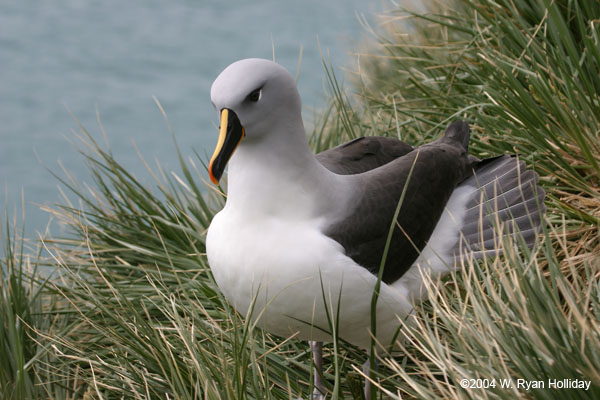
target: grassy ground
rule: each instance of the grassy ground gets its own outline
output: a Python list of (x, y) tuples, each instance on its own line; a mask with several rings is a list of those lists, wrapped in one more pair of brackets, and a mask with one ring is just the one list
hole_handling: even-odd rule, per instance
[[(416, 145), (437, 137), (448, 122), (459, 117), (472, 123), (472, 153), (483, 156), (505, 152), (517, 153), (539, 172), (547, 194), (548, 224), (536, 250), (516, 252), (512, 243), (504, 243), (507, 257), (466, 264), (443, 282), (430, 282), (431, 298), (417, 309), (419, 324), (410, 328), (412, 340), (395, 357), (382, 357), (382, 367), (374, 379), (383, 398), (598, 398), (600, 394), (600, 192), (600, 3), (587, 1), (463, 0), (449, 5), (432, 3), (427, 14), (393, 10), (382, 17), (383, 25), (371, 30), (376, 39), (358, 59), (350, 91), (342, 92), (331, 73), (332, 101), (310, 139), (317, 152), (358, 135), (394, 135)], [(211, 277), (204, 253), (205, 232), (214, 213), (224, 204), (223, 193), (199, 179), (204, 168), (200, 157), (181, 161), (181, 177), (152, 167), (157, 182), (152, 188), (141, 185), (81, 127), (81, 147), (95, 181), (87, 186), (72, 180), (66, 171), (58, 175), (67, 194), (62, 205), (48, 210), (70, 229), (64, 238), (47, 238), (43, 244), (50, 257), (19, 237), (17, 223), (4, 222), (1, 231), (5, 254), (0, 271), (0, 399), (142, 398), (273, 399), (306, 398), (311, 391), (311, 358), (306, 343), (269, 336), (239, 317), (220, 294)], [(360, 398), (362, 382), (358, 371), (367, 358), (359, 349), (341, 343), (326, 346), (326, 373), (332, 398)], [(548, 379), (591, 380), (590, 390), (548, 389)], [(546, 389), (519, 389), (517, 379), (546, 382)], [(39, 270), (50, 264), (58, 273), (48, 278)], [(462, 378), (473, 388), (461, 388)]]

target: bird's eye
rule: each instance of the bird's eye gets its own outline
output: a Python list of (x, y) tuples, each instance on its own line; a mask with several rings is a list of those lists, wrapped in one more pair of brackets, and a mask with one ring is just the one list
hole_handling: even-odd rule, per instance
[(246, 97), (247, 101), (256, 102), (260, 99), (261, 95), (261, 88), (259, 88), (254, 90)]

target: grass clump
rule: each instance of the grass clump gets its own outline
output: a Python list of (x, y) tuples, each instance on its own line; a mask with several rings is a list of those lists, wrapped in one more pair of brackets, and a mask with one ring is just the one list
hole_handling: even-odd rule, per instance
[(49, 263), (42, 256), (42, 244), (31, 247), (22, 235), (24, 228), (19, 229), (16, 219), (11, 222), (7, 217), (0, 225), (0, 241), (3, 247), (0, 259), (0, 399), (29, 399), (48, 398), (65, 399), (77, 392), (80, 386), (73, 371), (60, 369), (58, 360), (47, 339), (49, 335), (61, 337), (72, 329), (72, 324), (62, 314), (63, 308), (61, 298), (51, 289)]
[[(598, 398), (600, 394), (600, 322), (598, 265), (569, 263), (572, 279), (565, 278), (549, 235), (535, 252), (517, 252), (513, 243), (506, 241), (502, 246), (506, 252), (506, 258), (485, 259), (483, 263), (467, 262), (443, 284), (429, 281), (427, 286), (430, 300), (418, 309), (417, 320), (404, 351), (409, 361), (387, 357), (383, 363), (391, 370), (396, 390), (392, 395), (413, 397), (422, 399), (525, 398), (564, 399)], [(568, 245), (563, 240), (560, 244), (567, 251)]]

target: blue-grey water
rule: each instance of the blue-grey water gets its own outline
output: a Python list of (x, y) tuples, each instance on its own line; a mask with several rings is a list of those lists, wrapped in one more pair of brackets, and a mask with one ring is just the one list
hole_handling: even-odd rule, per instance
[(194, 150), (201, 154), (210, 154), (216, 140), (214, 125), (219, 122), (209, 100), (210, 85), (221, 70), (234, 60), (250, 57), (272, 58), (274, 50), (276, 60), (295, 74), (301, 47), (303, 52), (299, 86), (305, 107), (304, 118), (310, 120), (311, 109), (323, 106), (325, 81), (318, 44), (338, 68), (352, 62), (350, 54), (364, 33), (356, 16), (357, 12), (370, 18), (372, 4), (364, 0), (244, 1), (240, 0), (214, 1), (103, 0), (99, 1), (63, 0), (38, 2), (17, 0), (3, 0), (0, 6), (0, 215), (20, 213), (21, 192), (24, 191), (27, 235), (32, 236), (46, 227), (49, 217), (39, 206), (59, 202), (58, 182), (46, 169), (60, 171), (59, 162), (78, 180), (89, 181), (84, 162), (76, 151), (72, 130), (79, 129), (70, 112), (99, 140), (103, 141), (95, 118), (98, 111), (114, 155), (125, 167), (146, 182), (152, 184), (135, 151), (136, 146), (147, 161), (158, 160), (165, 170), (179, 170), (173, 143), (163, 118), (153, 99), (154, 95), (165, 108), (179, 144), (186, 156), (192, 155)]

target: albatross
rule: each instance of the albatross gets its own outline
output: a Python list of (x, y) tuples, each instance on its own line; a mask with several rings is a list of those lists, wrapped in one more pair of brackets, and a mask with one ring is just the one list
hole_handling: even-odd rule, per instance
[[(212, 219), (206, 238), (207, 257), (216, 283), (228, 301), (242, 314), (273, 334), (286, 337), (293, 336), (310, 341), (317, 368), (321, 366), (320, 343), (332, 340), (332, 320), (336, 324), (335, 333), (340, 339), (368, 350), (374, 335), (378, 344), (390, 348), (399, 337), (399, 326), (412, 314), (415, 303), (424, 298), (424, 276), (435, 278), (460, 266), (465, 257), (475, 259), (498, 254), (503, 235), (520, 235), (528, 246), (533, 246), (541, 223), (544, 193), (537, 185), (538, 175), (515, 156), (505, 155), (481, 160), (468, 154), (469, 126), (464, 120), (450, 124), (441, 138), (417, 148), (394, 138), (362, 137), (315, 155), (309, 147), (301, 113), (301, 100), (294, 79), (285, 68), (270, 60), (246, 59), (232, 64), (222, 71), (211, 86), (211, 100), (220, 117), (218, 141), (208, 169), (211, 180), (217, 185), (228, 165), (226, 206)], [(315, 375), (315, 397), (327, 391), (318, 371)], [(373, 292), (380, 285), (375, 308), (375, 331), (371, 328)]]

